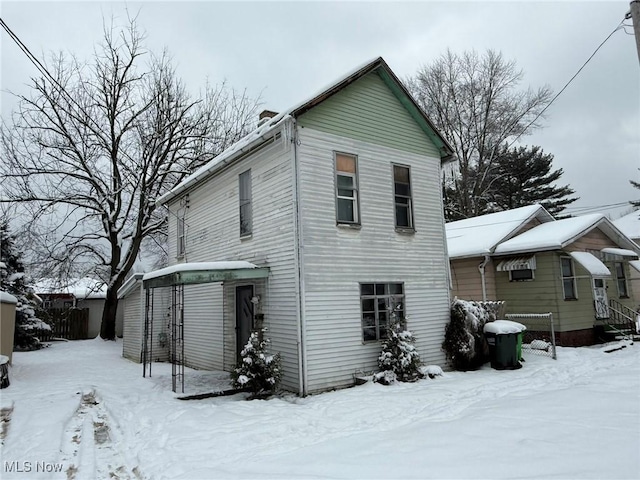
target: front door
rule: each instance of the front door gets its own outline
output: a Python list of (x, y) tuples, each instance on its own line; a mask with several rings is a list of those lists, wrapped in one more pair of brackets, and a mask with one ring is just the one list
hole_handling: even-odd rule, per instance
[(605, 280), (601, 278), (594, 278), (593, 281), (593, 290), (595, 310), (595, 315), (596, 319), (604, 319), (610, 317), (609, 310), (608, 299), (606, 289)]
[(249, 285), (245, 286), (240, 286), (236, 287), (236, 303), (235, 301), (236, 310), (237, 359), (240, 360), (240, 353), (248, 341), (253, 325), (253, 304), (251, 301), (254, 295), (254, 289), (253, 285)]

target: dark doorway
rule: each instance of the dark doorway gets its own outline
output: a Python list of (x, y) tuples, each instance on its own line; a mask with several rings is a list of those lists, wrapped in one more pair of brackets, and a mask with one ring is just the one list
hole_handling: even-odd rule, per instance
[(253, 304), (251, 301), (254, 295), (254, 285), (236, 286), (236, 324), (237, 346), (237, 359), (240, 360), (240, 353), (248, 341), (253, 325), (253, 320), (254, 316), (253, 311)]

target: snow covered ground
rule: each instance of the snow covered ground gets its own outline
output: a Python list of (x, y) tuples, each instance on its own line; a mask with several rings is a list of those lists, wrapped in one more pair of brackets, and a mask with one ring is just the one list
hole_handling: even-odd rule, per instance
[(133, 478), (157, 479), (326, 478), (548, 479), (552, 478), (640, 479), (640, 343), (606, 354), (602, 348), (558, 349), (558, 360), (528, 354), (522, 370), (496, 371), (486, 367), (476, 372), (450, 372), (436, 379), (389, 386), (371, 384), (304, 398), (288, 395), (268, 400), (244, 401), (242, 395), (193, 401), (178, 400), (170, 390), (170, 367), (154, 363), (153, 378), (141, 378), (142, 367), (120, 357), (121, 343), (91, 340), (53, 344), (49, 349), (15, 354), (10, 387), (0, 391), (2, 408), (13, 406), (10, 421), (3, 424), (1, 479), (69, 478), (82, 479)]

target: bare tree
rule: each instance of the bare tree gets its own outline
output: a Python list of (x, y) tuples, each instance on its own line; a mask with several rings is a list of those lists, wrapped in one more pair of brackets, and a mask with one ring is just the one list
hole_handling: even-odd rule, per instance
[(82, 63), (75, 58), (62, 55), (55, 56), (47, 69), (52, 78), (33, 78), (30, 96), (19, 96), (19, 105), (10, 123), (3, 123), (1, 132), (2, 150), (1, 174), (5, 177), (1, 202), (18, 202), (28, 220), (26, 231), (41, 256), (40, 261), (53, 273), (63, 275), (73, 269), (98, 276), (106, 283), (107, 289), (101, 332), (103, 339), (114, 339), (117, 292), (137, 259), (143, 241), (161, 233), (166, 221), (166, 212), (156, 205), (155, 199), (247, 133), (254, 124), (258, 102), (226, 86), (206, 87), (198, 99), (193, 98), (178, 78), (166, 51), (156, 57), (143, 47), (144, 38), (133, 20), (126, 28), (106, 27), (103, 41), (96, 49), (90, 62)]
[(515, 61), (506, 61), (501, 54), (488, 49), (481, 57), (475, 50), (458, 55), (448, 50), (430, 65), (421, 68), (416, 75), (407, 82), (418, 102), (454, 148), (458, 160), (457, 171), (452, 172), (451, 178), (445, 179), (449, 192), (446, 215), (448, 219), (472, 217), (483, 213), (483, 198), (490, 189), (491, 173), (499, 147), (507, 141), (528, 133), (539, 125), (538, 119), (551, 98), (552, 92), (548, 87), (523, 90), (516, 89), (523, 77), (522, 71), (517, 69)]

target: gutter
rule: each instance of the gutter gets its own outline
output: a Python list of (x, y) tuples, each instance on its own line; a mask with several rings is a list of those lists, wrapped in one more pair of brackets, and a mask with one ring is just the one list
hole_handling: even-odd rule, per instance
[(483, 262), (478, 266), (479, 271), (481, 276), (482, 294), (483, 301), (487, 301), (486, 285), (485, 268), (488, 263), (490, 260), (490, 256), (485, 254)]
[(297, 122), (293, 116), (291, 122), (291, 140), (293, 144), (293, 171), (294, 179), (293, 186), (294, 216), (294, 242), (296, 271), (298, 278), (296, 285), (297, 290), (296, 301), (298, 310), (297, 314), (298, 358), (299, 395), (306, 396), (308, 390), (307, 379), (307, 372), (306, 349), (305, 345), (306, 337), (305, 307), (304, 294), (304, 280), (302, 230), (302, 213), (300, 205), (300, 182), (297, 145), (298, 139), (298, 135)]

